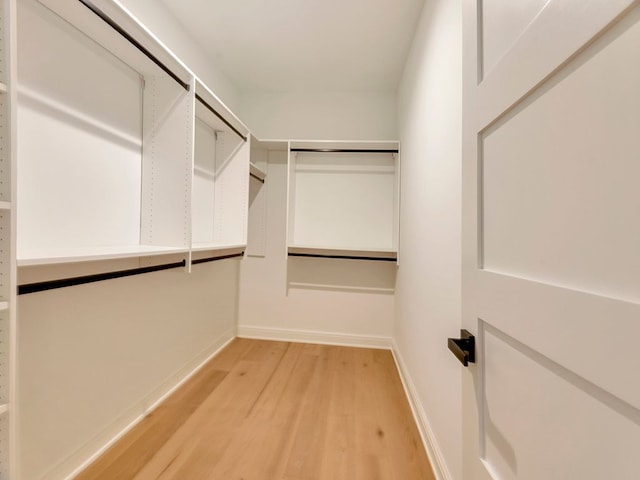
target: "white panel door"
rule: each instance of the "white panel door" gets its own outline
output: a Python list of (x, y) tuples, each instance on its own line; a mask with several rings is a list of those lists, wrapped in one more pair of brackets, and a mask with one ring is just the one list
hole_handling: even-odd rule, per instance
[(474, 479), (603, 479), (630, 480), (639, 478), (636, 458), (640, 448), (640, 356), (635, 342), (640, 336), (640, 56), (640, 5), (632, 0), (537, 0), (518, 2), (499, 0), (464, 0), (463, 235), (463, 327), (476, 336), (476, 363), (470, 363), (464, 382), (464, 479)]

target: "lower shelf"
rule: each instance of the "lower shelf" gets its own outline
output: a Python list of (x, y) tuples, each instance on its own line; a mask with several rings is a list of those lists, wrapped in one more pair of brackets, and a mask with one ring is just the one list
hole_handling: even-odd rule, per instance
[(343, 249), (319, 247), (301, 246), (288, 246), (288, 256), (319, 257), (346, 259), (372, 260), (383, 261), (397, 261), (397, 251), (393, 250), (356, 249)]
[(157, 246), (143, 245), (129, 245), (127, 246), (117, 246), (74, 248), (66, 248), (46, 249), (35, 251), (19, 252), (17, 262), (18, 266), (27, 266), (57, 264), (123, 258), (151, 256), (158, 255), (188, 252), (188, 248), (182, 247)]
[(199, 247), (193, 246), (192, 250), (193, 254), (191, 263), (193, 265), (231, 258), (242, 257), (246, 248), (246, 245), (218, 246), (207, 246), (202, 243)]
[(246, 248), (246, 244), (223, 245), (211, 243), (194, 243), (192, 246), (192, 252), (221, 252), (221, 254), (229, 253), (233, 251), (241, 251)]

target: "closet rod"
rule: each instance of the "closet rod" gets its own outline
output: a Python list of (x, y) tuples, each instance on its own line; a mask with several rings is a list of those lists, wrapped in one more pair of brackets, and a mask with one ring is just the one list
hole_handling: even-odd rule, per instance
[(375, 257), (357, 256), (343, 255), (321, 254), (293, 253), (288, 253), (288, 256), (296, 257), (319, 258), (347, 259), (358, 260), (384, 261), (391, 262), (395, 262), (398, 260), (392, 257)]
[(295, 152), (320, 153), (399, 153), (399, 149), (323, 149), (319, 148), (315, 149), (311, 148), (291, 148), (290, 151)]
[(246, 142), (248, 138), (238, 130), (220, 114), (200, 96), (196, 92), (196, 99), (205, 107), (211, 112), (215, 115), (226, 124), (229, 128)]
[(242, 257), (244, 255), (244, 251), (237, 253), (228, 255), (213, 257), (209, 257), (200, 259), (196, 259), (191, 261), (191, 264), (194, 265), (211, 262), (221, 260), (238, 257)]
[(74, 286), (108, 280), (125, 277), (148, 273), (182, 267), (186, 266), (186, 260), (179, 262), (171, 263), (118, 271), (60, 279), (20, 285), (18, 287), (18, 295), (34, 293), (49, 290)]
[(249, 175), (259, 181), (264, 184), (265, 182), (265, 180), (256, 175), (252, 173), (249, 174)]
[(79, 0), (82, 4), (90, 10), (139, 50), (187, 91), (190, 91), (190, 85), (181, 79), (167, 66), (140, 43), (118, 24), (89, 0)]

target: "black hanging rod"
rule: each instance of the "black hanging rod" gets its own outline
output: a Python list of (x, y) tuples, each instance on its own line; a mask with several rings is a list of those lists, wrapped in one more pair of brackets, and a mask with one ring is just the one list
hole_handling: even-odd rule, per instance
[(288, 256), (296, 257), (319, 258), (345, 259), (360, 260), (383, 261), (391, 262), (395, 262), (398, 260), (393, 257), (375, 257), (357, 256), (343, 255), (321, 254), (299, 253), (288, 253)]
[(220, 114), (207, 102), (199, 95), (196, 92), (196, 98), (200, 103), (221, 120), (235, 133), (240, 137), (246, 142), (248, 138), (238, 130)]
[(192, 260), (190, 264), (194, 265), (211, 262), (232, 258), (238, 257), (242, 257), (244, 255), (244, 251), (238, 253), (226, 255), (224, 256), (210, 257)]
[(248, 174), (255, 179), (259, 181), (264, 184), (265, 182), (266, 181), (262, 178), (261, 178), (253, 173)]
[(183, 267), (186, 265), (186, 260), (179, 262), (171, 263), (118, 271), (60, 279), (20, 285), (18, 287), (18, 295), (21, 295), (62, 288), (97, 282), (136, 275)]
[(190, 89), (190, 85), (181, 79), (168, 67), (145, 47), (134, 38), (125, 30), (104, 12), (96, 6), (89, 0), (79, 0), (82, 4), (105, 22), (146, 56), (173, 79), (188, 92)]
[(320, 153), (399, 153), (399, 149), (340, 149), (302, 148), (291, 148), (290, 151), (295, 152)]

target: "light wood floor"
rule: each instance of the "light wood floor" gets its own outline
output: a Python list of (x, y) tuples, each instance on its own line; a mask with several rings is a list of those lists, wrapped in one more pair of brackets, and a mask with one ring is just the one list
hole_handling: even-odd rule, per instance
[(76, 480), (169, 480), (418, 480), (434, 478), (401, 384), (390, 351), (280, 342), (236, 339), (173, 395), (79, 476)]

